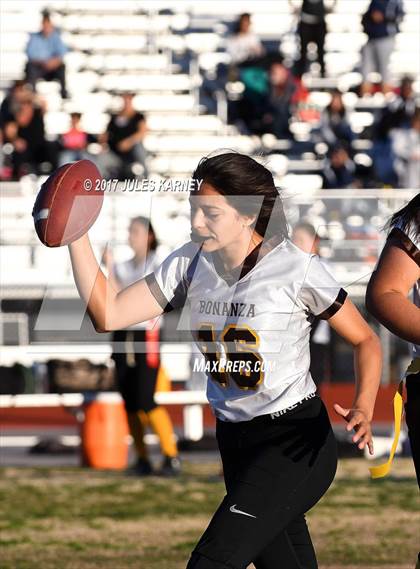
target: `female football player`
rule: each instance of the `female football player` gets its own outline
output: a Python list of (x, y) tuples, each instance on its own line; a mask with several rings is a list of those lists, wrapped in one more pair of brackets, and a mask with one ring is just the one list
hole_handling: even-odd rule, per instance
[[(405, 374), (407, 395), (406, 412), (406, 419), (418, 483), (420, 487), (420, 193), (392, 217), (389, 224), (390, 231), (376, 269), (371, 277), (367, 292), (366, 302), (368, 310), (385, 326), (392, 332), (412, 344), (412, 361)], [(409, 292), (413, 288), (413, 300), (409, 299)]]
[[(152, 469), (144, 439), (144, 433), (149, 424), (158, 436), (161, 450), (164, 458), (159, 474), (173, 476), (180, 472), (180, 465), (171, 420), (166, 409), (157, 405), (154, 398), (160, 367), (158, 341), (159, 343), (159, 321), (153, 320), (143, 323), (139, 323), (127, 330), (116, 330), (113, 334), (113, 344), (115, 348), (112, 357), (115, 363), (117, 383), (125, 404), (130, 432), (133, 438), (137, 454), (137, 461), (131, 472), (140, 476), (152, 474)], [(113, 288), (118, 291), (128, 286), (159, 266), (155, 251), (157, 247), (157, 240), (151, 221), (141, 215), (130, 219), (128, 241), (134, 256), (123, 262), (113, 263), (112, 254), (107, 247), (105, 256), (108, 272), (108, 279)], [(144, 343), (145, 350), (135, 350), (135, 344)]]
[(98, 332), (119, 329), (189, 304), (192, 334), (205, 357), (208, 380), (208, 399), (217, 419), (216, 433), (221, 454), (227, 493), (189, 559), (188, 569), (245, 569), (252, 561), (257, 569), (317, 568), (316, 558), (305, 520), (305, 514), (324, 494), (334, 478), (337, 460), (335, 440), (328, 416), (309, 372), (309, 335), (313, 316), (328, 319), (331, 326), (354, 347), (356, 384), (354, 400), (351, 409), (335, 404), (335, 411), (347, 421), (347, 431), (354, 430), (353, 440), (361, 450), (366, 446), (373, 452), (370, 422), (380, 379), (381, 353), (379, 341), (347, 296), (316, 256), (303, 252), (291, 243), (280, 197), (271, 174), (263, 165), (245, 155), (230, 152), (202, 159), (192, 176), (202, 182), (199, 192), (190, 196), (192, 240), (171, 254), (155, 272), (117, 293), (100, 270), (87, 235), (69, 245), (76, 284)]
[[(393, 215), (389, 224), (390, 231), (376, 269), (371, 278), (367, 289), (366, 304), (369, 311), (385, 326), (392, 332), (412, 344), (412, 361), (405, 373), (406, 393), (405, 415), (417, 480), (420, 488), (420, 193), (407, 204), (407, 205)], [(420, 553), (419, 551), (416, 569), (420, 569)], [(413, 289), (413, 301), (408, 298), (410, 289)]]

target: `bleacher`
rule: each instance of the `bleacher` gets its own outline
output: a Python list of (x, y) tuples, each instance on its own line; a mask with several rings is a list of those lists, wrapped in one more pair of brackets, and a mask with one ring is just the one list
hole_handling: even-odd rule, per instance
[[(47, 7), (52, 11), (54, 24), (62, 30), (62, 37), (71, 50), (65, 57), (69, 100), (61, 100), (57, 83), (39, 81), (38, 90), (46, 102), (45, 122), (47, 135), (52, 139), (67, 131), (70, 111), (83, 112), (83, 128), (93, 135), (104, 131), (111, 112), (118, 107), (120, 91), (135, 90), (135, 107), (146, 114), (149, 131), (144, 143), (149, 154), (150, 178), (185, 178), (190, 176), (200, 157), (220, 148), (228, 148), (259, 157), (265, 156), (278, 184), (295, 199), (288, 206), (291, 221), (296, 220), (301, 212), (310, 209), (321, 227), (326, 224), (325, 205), (328, 195), (319, 193), (324, 152), (310, 137), (317, 120), (308, 123), (295, 118), (291, 128), (293, 140), (278, 140), (273, 135), (245, 136), (233, 125), (226, 124), (227, 97), (241, 86), (227, 84), (225, 92), (219, 89), (209, 95), (206, 89), (214, 78), (218, 64), (228, 62), (224, 44), (231, 25), (240, 11), (252, 12), (254, 31), (269, 49), (281, 49), (287, 62), (297, 57), (296, 21), (286, 0), (266, 0), (223, 3), (223, 16), (219, 2), (185, 0), (144, 2), (132, 0), (117, 2), (56, 0), (42, 1), (2, 0), (0, 24), (0, 100), (13, 80), (22, 78), (26, 59), (24, 53), (28, 33), (39, 29), (41, 9)], [(23, 179), (19, 182), (2, 183), (1, 250), (2, 298), (41, 298), (49, 286), (54, 294), (76, 296), (68, 256), (61, 250), (47, 250), (37, 243), (32, 227), (31, 208), (40, 180)], [(353, 145), (362, 156), (369, 152), (370, 142), (362, 133), (373, 124), (376, 112), (386, 103), (383, 94), (363, 100), (349, 90), (360, 82), (360, 50), (365, 40), (359, 20), (369, 0), (338, 0), (334, 12), (327, 17), (329, 30), (326, 39), (327, 78), (319, 77), (316, 64), (312, 64), (311, 73), (304, 75), (304, 83), (310, 93), (308, 104), (320, 112), (330, 101), (329, 88), (338, 87), (344, 91), (344, 100), (354, 132), (362, 136)], [(125, 252), (127, 212), (151, 215), (164, 249), (169, 250), (187, 239), (189, 210), (186, 194), (148, 195), (108, 195), (102, 214), (91, 232), (98, 254), (106, 241), (113, 241), (116, 256)], [(370, 250), (354, 258), (367, 262), (345, 269), (341, 261), (343, 236), (360, 223), (376, 229), (374, 249), (378, 249), (379, 227), (388, 214), (413, 195), (412, 191), (375, 194), (371, 199), (376, 205), (365, 214), (357, 210), (351, 223), (340, 219), (325, 253), (336, 266), (337, 273), (344, 282), (357, 281), (368, 274), (375, 256), (365, 243), (372, 242), (371, 234), (353, 239), (353, 251)], [(419, 92), (420, 58), (417, 48), (420, 28), (420, 5), (417, 0), (404, 0), (406, 15), (390, 62), (395, 82), (408, 73), (418, 78), (414, 88)], [(350, 191), (340, 195), (356, 202), (363, 195)], [(379, 197), (387, 207), (378, 210)]]

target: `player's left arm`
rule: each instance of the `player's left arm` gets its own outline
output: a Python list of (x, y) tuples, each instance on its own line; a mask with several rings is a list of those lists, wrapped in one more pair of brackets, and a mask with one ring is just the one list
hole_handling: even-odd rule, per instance
[(348, 432), (354, 428), (355, 432), (353, 440), (361, 450), (367, 445), (371, 454), (373, 454), (373, 448), (371, 426), (375, 402), (380, 382), (382, 366), (382, 352), (379, 339), (364, 319), (351, 300), (347, 297), (343, 305), (328, 321), (332, 328), (354, 348), (354, 365), (356, 385), (355, 394), (352, 408), (348, 409), (334, 403), (334, 410), (348, 422), (347, 427)]

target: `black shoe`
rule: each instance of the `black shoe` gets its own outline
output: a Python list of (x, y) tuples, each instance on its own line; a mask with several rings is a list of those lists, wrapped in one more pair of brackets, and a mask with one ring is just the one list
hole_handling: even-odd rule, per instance
[(165, 456), (159, 473), (160, 476), (169, 477), (173, 477), (178, 476), (181, 472), (181, 464), (180, 460), (178, 456), (173, 457)]
[(153, 474), (153, 470), (150, 462), (146, 459), (139, 458), (135, 464), (131, 467), (127, 469), (126, 473), (133, 476), (149, 476)]

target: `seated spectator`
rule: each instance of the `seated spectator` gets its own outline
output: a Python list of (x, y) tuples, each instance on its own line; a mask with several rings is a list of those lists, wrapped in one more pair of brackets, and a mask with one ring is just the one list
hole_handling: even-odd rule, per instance
[(361, 88), (361, 95), (371, 94), (373, 86), (369, 80), (369, 74), (373, 72), (378, 72), (381, 76), (381, 81), (382, 91), (386, 93), (392, 90), (389, 68), (389, 64), (390, 58), (395, 46), (395, 39), (399, 29), (399, 24), (402, 20), (404, 15), (402, 0), (371, 0), (368, 8), (362, 18), (363, 31), (367, 34), (368, 38), (367, 42), (362, 49), (362, 70), (363, 82)]
[(240, 64), (248, 60), (256, 58), (263, 55), (264, 49), (258, 37), (250, 30), (251, 26), (251, 15), (248, 13), (244, 13), (240, 15), (233, 34), (227, 41), (226, 47), (227, 51), (231, 58), (231, 64), (236, 65)]
[(132, 177), (137, 174), (135, 165), (140, 166), (142, 170), (142, 177), (147, 177), (148, 173), (146, 163), (146, 152), (143, 145), (143, 141), (147, 131), (146, 120), (144, 115), (136, 110), (133, 105), (134, 93), (125, 93), (122, 95), (123, 101), (123, 107), (119, 113), (111, 117), (106, 132), (99, 137), (99, 141), (104, 145), (108, 145), (108, 150), (98, 157), (100, 166), (102, 167), (104, 176), (110, 178), (114, 177), (117, 178)]
[(59, 166), (70, 162), (84, 159), (88, 159), (92, 160), (92, 156), (86, 151), (89, 140), (88, 134), (82, 130), (80, 125), (81, 117), (81, 113), (74, 112), (70, 114), (71, 126), (69, 130), (60, 137), (59, 145), (61, 150), (59, 158)]
[(48, 12), (44, 10), (42, 18), (42, 26), (41, 31), (30, 34), (29, 40), (26, 49), (26, 53), (28, 60), (26, 67), (26, 79), (35, 89), (37, 80), (42, 79), (47, 81), (54, 80), (58, 80), (61, 88), (61, 96), (66, 99), (67, 95), (65, 81), (65, 66), (63, 62), (63, 56), (67, 52), (67, 48), (63, 42), (59, 32), (54, 27), (52, 23)]
[(295, 78), (287, 67), (283, 63), (275, 62), (270, 68), (269, 76), (270, 90), (263, 119), (263, 121), (266, 126), (265, 132), (270, 132), (278, 138), (290, 137), (289, 122), (294, 110), (298, 103), (303, 102), (307, 99), (308, 93), (302, 86), (301, 82)]
[(0, 128), (3, 129), (4, 125), (9, 122), (13, 121), (16, 109), (17, 104), (23, 99), (28, 92), (28, 88), (27, 88), (24, 80), (16, 80), (9, 89), (7, 94), (1, 103), (0, 108)]
[(351, 159), (347, 150), (344, 145), (338, 144), (331, 149), (322, 174), (323, 182), (323, 188), (328, 189), (338, 189), (349, 188), (358, 186), (356, 178), (356, 167), (354, 163)]
[(14, 114), (13, 120), (6, 123), (4, 127), (4, 142), (10, 143), (13, 148), (12, 157), (13, 177), (18, 180), (23, 175), (31, 173), (40, 174), (48, 172), (56, 168), (57, 164), (55, 147), (55, 143), (46, 142), (43, 115), (42, 109), (36, 106), (34, 100), (34, 95), (28, 91), (22, 99), (17, 105)]
[(409, 128), (416, 109), (416, 105), (411, 78), (407, 77), (402, 79), (398, 95), (383, 109), (375, 126), (373, 136), (374, 140), (372, 154), (376, 179), (381, 183), (386, 185), (395, 186), (398, 184), (397, 175), (394, 168), (395, 161), (395, 157), (392, 146), (390, 133), (395, 129), (404, 129)]
[(399, 92), (388, 104), (381, 112), (375, 131), (376, 138), (385, 138), (393, 128), (407, 128), (411, 125), (411, 120), (415, 112), (416, 104), (413, 87), (413, 80), (409, 77), (404, 77), (401, 81)]
[(347, 119), (346, 114), (346, 110), (342, 98), (342, 93), (338, 90), (334, 90), (331, 95), (331, 100), (329, 104), (321, 114), (320, 123), (320, 131), (322, 139), (330, 146), (334, 145), (338, 142), (343, 142), (349, 145), (354, 140), (355, 136)]
[(392, 150), (395, 157), (394, 167), (398, 178), (398, 187), (410, 189), (420, 189), (420, 108), (416, 108), (415, 113), (412, 118), (410, 128), (406, 129), (394, 129), (391, 133)]

